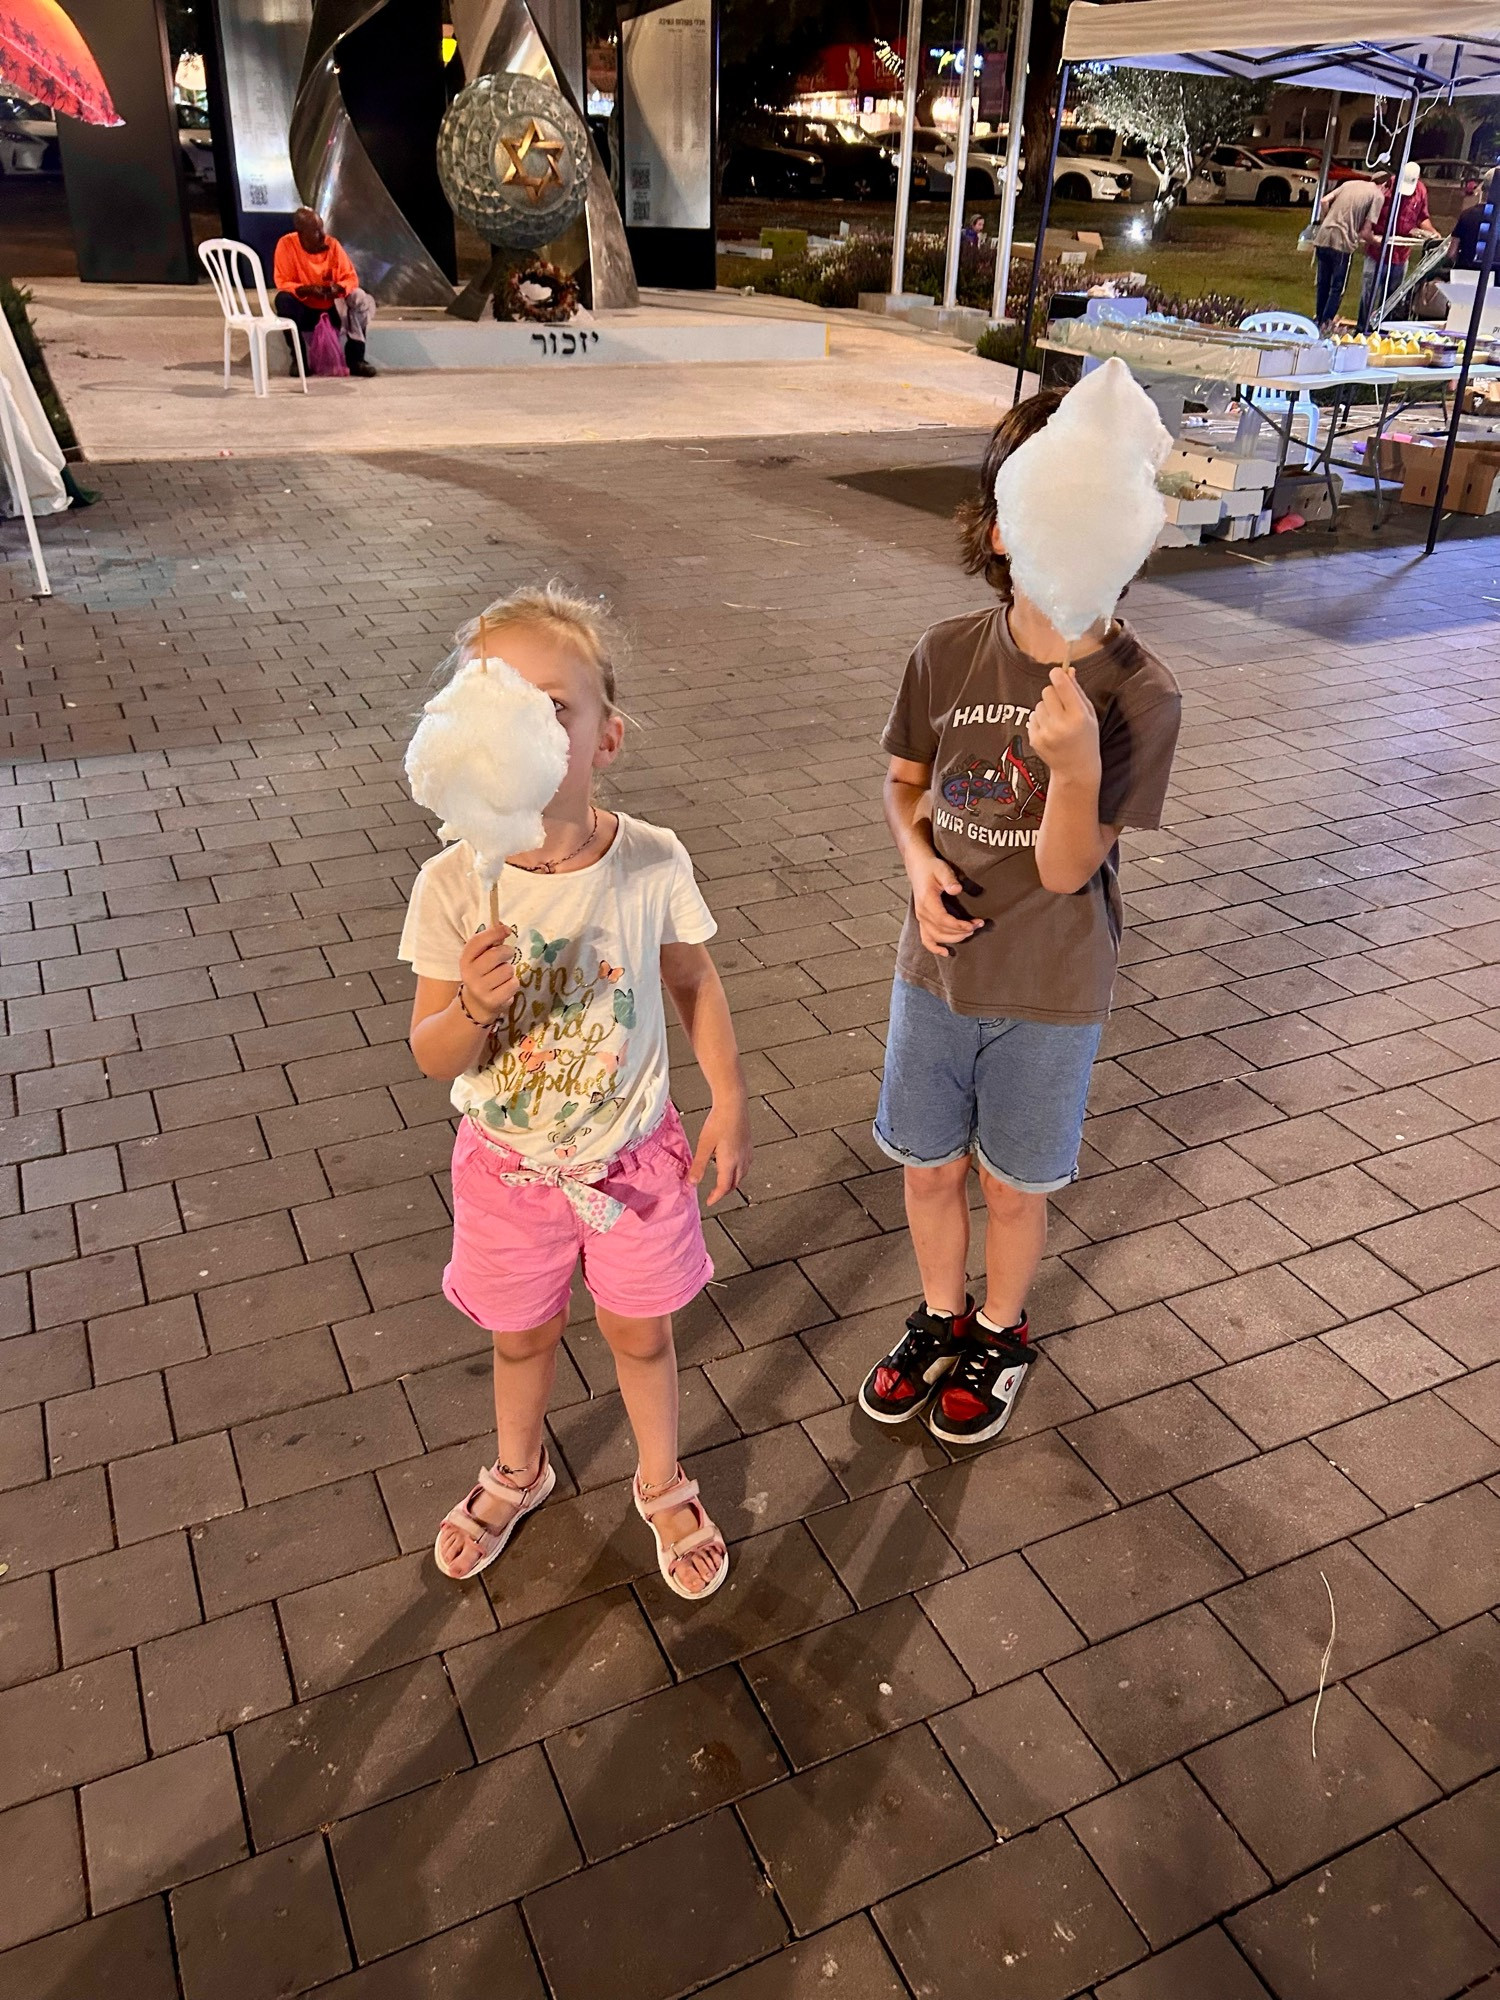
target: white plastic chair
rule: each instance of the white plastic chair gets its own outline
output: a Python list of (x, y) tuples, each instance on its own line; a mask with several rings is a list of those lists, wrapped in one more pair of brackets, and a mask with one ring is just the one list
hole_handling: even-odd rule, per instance
[[(231, 341), (236, 330), (247, 336), (254, 392), (258, 396), (268, 395), (268, 367), (267, 344), (273, 332), (289, 332), (304, 395), (308, 390), (301, 342), (295, 321), (276, 315), (267, 292), (262, 264), (253, 247), (233, 239), (213, 238), (199, 244), (199, 256), (212, 281), (224, 318), (224, 390), (230, 389)], [(253, 308), (241, 266), (247, 263), (259, 309)]]
[[(1321, 417), (1321, 410), (1305, 389), (1294, 398), (1282, 390), (1252, 386), (1248, 390), (1248, 400), (1259, 409), (1293, 413), (1285, 418), (1289, 431), (1296, 415), (1304, 416), (1307, 426), (1304, 465), (1314, 452), (1318, 439)], [(1299, 341), (1314, 341), (1321, 338), (1320, 330), (1311, 318), (1293, 311), (1272, 309), (1252, 313), (1240, 322), (1240, 330)]]

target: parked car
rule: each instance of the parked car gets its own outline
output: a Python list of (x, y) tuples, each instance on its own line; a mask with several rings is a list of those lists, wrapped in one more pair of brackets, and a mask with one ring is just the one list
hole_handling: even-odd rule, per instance
[[(1316, 182), (1321, 172), (1322, 148), (1317, 145), (1265, 145), (1255, 149), (1257, 158), (1273, 167), (1311, 174)], [(1347, 180), (1368, 178), (1372, 169), (1367, 168), (1362, 159), (1334, 158), (1330, 163), (1328, 183), (1333, 186)]]
[(1467, 203), (1489, 165), (1448, 158), (1420, 161), (1423, 179), (1427, 189), (1430, 211), (1437, 226), (1452, 223)]
[(813, 152), (742, 135), (733, 142), (724, 169), (722, 184), (724, 196), (793, 199), (819, 197), (825, 192), (826, 171), (822, 160)]
[[(945, 199), (951, 192), (958, 150), (956, 137), (938, 129), (918, 127), (914, 135), (918, 163), (925, 167), (929, 195)], [(971, 141), (966, 165), (965, 198), (971, 200), (997, 200), (1004, 185), (1005, 160), (1003, 155)]]
[[(1066, 128), (1060, 141), (1058, 168), (1053, 187), (1063, 199), (1119, 199), (1120, 176), (1128, 177), (1130, 185), (1123, 198), (1154, 201), (1171, 199), (1186, 181), (1185, 170), (1172, 167), (1165, 152), (1144, 139), (1104, 126)], [(1071, 183), (1065, 194), (1060, 183), (1065, 175)], [(1111, 176), (1117, 192), (1110, 194)]]
[(824, 193), (832, 199), (882, 200), (894, 197), (897, 176), (892, 148), (871, 139), (858, 125), (846, 120), (790, 117), (774, 119), (768, 134), (771, 144), (814, 155), (822, 161), (825, 170)]
[(51, 110), (18, 97), (0, 95), (0, 173), (15, 175), (56, 174), (62, 170), (55, 118)]
[(1318, 174), (1301, 168), (1272, 165), (1259, 154), (1239, 145), (1222, 145), (1214, 148), (1198, 172), (1214, 188), (1223, 187), (1223, 199), (1229, 202), (1250, 202), (1264, 206), (1311, 205), (1317, 192)]

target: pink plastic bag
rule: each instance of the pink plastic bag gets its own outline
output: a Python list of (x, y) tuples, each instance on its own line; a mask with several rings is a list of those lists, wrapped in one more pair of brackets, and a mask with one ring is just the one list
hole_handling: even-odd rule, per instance
[(344, 358), (342, 341), (330, 315), (322, 313), (307, 343), (307, 365), (311, 375), (323, 377), (346, 376), (350, 373)]

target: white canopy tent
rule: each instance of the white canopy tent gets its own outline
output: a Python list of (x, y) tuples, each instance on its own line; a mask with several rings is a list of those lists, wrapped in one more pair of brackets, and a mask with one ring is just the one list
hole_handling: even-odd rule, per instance
[[(1408, 99), (1404, 162), (1419, 108), (1461, 96), (1500, 94), (1500, 0), (1257, 0), (1249, 15), (1253, 44), (1226, 46), (1226, 30), (1247, 16), (1217, 0), (1075, 0), (1067, 15), (1050, 153), (1055, 161), (1071, 69), (1082, 62), (1148, 68)], [(1032, 330), (1052, 189), (1049, 167), (1021, 336), (1016, 391), (1018, 399)], [(1462, 380), (1456, 394), (1443, 475), (1433, 512), (1427, 547), (1435, 542), (1460, 415)], [(1465, 379), (1479, 324), (1496, 231), (1492, 226), (1485, 271), (1481, 273), (1465, 356)], [(1397, 212), (1393, 202), (1386, 251)]]

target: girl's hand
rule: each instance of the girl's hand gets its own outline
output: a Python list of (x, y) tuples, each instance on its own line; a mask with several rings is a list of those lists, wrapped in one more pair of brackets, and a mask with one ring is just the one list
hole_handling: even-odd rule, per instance
[(906, 866), (913, 893), (913, 905), (923, 945), (936, 956), (951, 957), (953, 948), (984, 927), (984, 920), (957, 916), (943, 901), (944, 895), (959, 896), (964, 887), (956, 871), (923, 841), (919, 849), (914, 842), (907, 855)]
[(460, 961), (461, 992), (473, 1013), (496, 1021), (507, 1012), (520, 989), (515, 970), (511, 931), (501, 923), (496, 929), (484, 928), (464, 946)]
[(739, 1185), (748, 1169), (752, 1152), (747, 1101), (742, 1096), (730, 1102), (714, 1104), (705, 1120), (688, 1175), (689, 1183), (697, 1188), (703, 1182), (711, 1159), (716, 1165), (715, 1188), (707, 1203), (710, 1208)]
[(1101, 771), (1098, 716), (1092, 703), (1080, 688), (1072, 667), (1056, 667), (1050, 672), (1049, 683), (1026, 725), (1029, 742), (1056, 777), (1066, 782), (1099, 781)]

